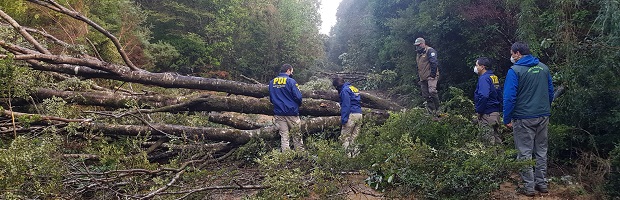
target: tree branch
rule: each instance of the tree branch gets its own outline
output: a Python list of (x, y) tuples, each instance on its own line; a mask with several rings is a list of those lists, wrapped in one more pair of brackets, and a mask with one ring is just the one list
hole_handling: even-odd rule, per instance
[(78, 12), (68, 9), (59, 4), (52, 0), (43, 0), (45, 1), (37, 0), (27, 0), (30, 2), (37, 4), (55, 11), (66, 15), (78, 20), (82, 21), (94, 28), (98, 31), (103, 34), (111, 40), (117, 49), (117, 50), (127, 65), (132, 71), (136, 71), (141, 70), (133, 64), (123, 49), (122, 46), (117, 38), (98, 24), (92, 21)]
[(46, 54), (51, 54), (51, 52), (45, 48), (36, 40), (21, 26), (15, 20), (0, 9), (0, 16), (8, 22), (31, 44), (40, 52)]

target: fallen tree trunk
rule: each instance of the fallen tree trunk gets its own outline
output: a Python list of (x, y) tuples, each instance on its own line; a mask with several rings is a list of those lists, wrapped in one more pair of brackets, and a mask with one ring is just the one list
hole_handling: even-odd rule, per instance
[[(215, 91), (260, 98), (269, 96), (268, 85), (258, 84), (250, 84), (227, 80), (198, 77), (186, 76), (174, 73), (154, 73), (143, 70), (139, 70), (133, 71), (128, 67), (98, 60), (91, 57), (79, 58), (63, 55), (55, 55), (43, 54), (1, 41), (0, 46), (11, 52), (25, 55), (15, 55), (14, 59), (19, 60), (35, 60), (43, 62), (48, 64), (44, 64), (29, 62), (32, 68), (37, 70), (58, 72), (71, 75), (75, 75), (87, 78), (102, 78), (164, 87), (167, 88), (183, 88)], [(389, 110), (400, 110), (402, 107), (388, 100), (382, 99), (367, 93), (361, 92), (362, 98), (362, 105), (366, 107)], [(334, 91), (302, 91), (303, 98), (324, 99), (334, 101), (339, 101), (339, 95)]]
[[(35, 96), (40, 99), (50, 98), (54, 96), (62, 98), (67, 102), (85, 105), (92, 105), (116, 108), (125, 108), (132, 102), (136, 102), (154, 107), (165, 106), (154, 109), (144, 109), (139, 112), (176, 112), (191, 111), (195, 112), (206, 111), (225, 111), (252, 114), (258, 114), (273, 115), (273, 106), (267, 98), (257, 98), (242, 96), (196, 95), (184, 97), (173, 97), (161, 95), (148, 95), (140, 96), (134, 95), (130, 96), (101, 91), (87, 92), (61, 91), (41, 88), (36, 91)], [(304, 99), (300, 110), (300, 115), (315, 116), (336, 116), (340, 115), (340, 107), (336, 102), (332, 101), (312, 99)], [(372, 115), (380, 115), (386, 118), (389, 114), (385, 111), (373, 109), (364, 108), (364, 113)]]
[[(279, 137), (277, 128), (273, 125), (271, 125), (252, 130), (244, 130), (224, 128), (200, 127), (195, 127), (165, 124), (131, 125), (121, 125), (92, 122), (92, 119), (69, 119), (57, 117), (16, 112), (12, 112), (4, 110), (1, 114), (6, 117), (15, 116), (32, 118), (34, 123), (38, 121), (53, 124), (75, 122), (80, 123), (82, 131), (87, 132), (100, 133), (110, 136), (144, 136), (148, 135), (157, 136), (164, 136), (170, 138), (177, 138), (188, 139), (196, 141), (224, 141), (239, 145), (247, 143), (252, 138), (261, 138), (269, 140)], [(340, 117), (336, 116), (330, 117), (316, 117), (301, 121), (301, 132), (306, 135), (331, 130), (340, 126)]]
[[(176, 125), (158, 124), (151, 124), (150, 126), (134, 125), (120, 125), (97, 123), (87, 123), (82, 126), (90, 131), (102, 133), (109, 136), (137, 136), (150, 134), (151, 135), (165, 135), (169, 137), (177, 137), (197, 141), (224, 141), (232, 143), (236, 145), (241, 145), (246, 143), (252, 138), (260, 138), (270, 140), (279, 137), (278, 132), (276, 127), (272, 125), (253, 130), (245, 130), (221, 128), (201, 127), (193, 127)], [(306, 120), (302, 120), (301, 127), (302, 133), (306, 135), (317, 133), (328, 130), (332, 130), (340, 126), (340, 117), (318, 117)]]
[(114, 108), (127, 108), (128, 105), (135, 103), (148, 107), (159, 107), (172, 105), (181, 103), (188, 98), (197, 98), (195, 97), (174, 97), (156, 94), (150, 95), (127, 95), (120, 93), (101, 91), (91, 91), (87, 92), (73, 91), (65, 91), (43, 88), (37, 88), (32, 95), (36, 99), (40, 100), (55, 97), (61, 98), (67, 102), (82, 105), (87, 105), (100, 106)]
[[(240, 115), (242, 114), (234, 114), (229, 112), (225, 113), (214, 112), (210, 112), (208, 115), (210, 123), (211, 122), (217, 123), (219, 124), (223, 124), (237, 129), (246, 130), (251, 130), (258, 129), (260, 128), (269, 125), (266, 123), (256, 122), (248, 119), (248, 117), (242, 116)], [(272, 124), (271, 121), (269, 121), (269, 124)], [(271, 118), (270, 116), (271, 120), (273, 120), (272, 116)]]

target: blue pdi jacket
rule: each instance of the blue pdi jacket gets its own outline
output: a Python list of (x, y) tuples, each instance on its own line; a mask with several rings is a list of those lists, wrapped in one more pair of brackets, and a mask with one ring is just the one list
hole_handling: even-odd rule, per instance
[(341, 123), (345, 125), (348, 121), (349, 115), (351, 113), (362, 113), (361, 104), (361, 97), (358, 89), (353, 86), (348, 82), (345, 82), (342, 87), (338, 90), (340, 95), (341, 117)]
[(274, 114), (280, 116), (295, 116), (299, 115), (299, 108), (302, 102), (302, 96), (300, 91), (298, 88), (296, 81), (285, 73), (281, 73), (269, 83), (270, 100), (273, 105), (274, 109)]
[(504, 124), (510, 124), (512, 119), (525, 119), (536, 118), (546, 116), (550, 116), (551, 103), (554, 95), (552, 80), (548, 67), (537, 59), (531, 55), (526, 55), (520, 59), (509, 69), (504, 87), (503, 104)]
[(499, 112), (501, 105), (501, 91), (498, 77), (494, 75), (491, 70), (488, 70), (478, 78), (478, 83), (474, 95), (475, 109), (476, 113), (483, 114), (489, 114), (493, 112)]

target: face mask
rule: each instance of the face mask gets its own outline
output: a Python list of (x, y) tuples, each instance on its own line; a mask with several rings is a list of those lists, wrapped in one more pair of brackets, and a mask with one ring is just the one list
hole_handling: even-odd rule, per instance
[(424, 52), (424, 48), (420, 47), (421, 46), (416, 46), (416, 51), (419, 53), (423, 53)]
[(516, 62), (514, 58), (511, 56), (510, 57), (510, 61), (514, 64)]
[(476, 66), (475, 65), (473, 69), (474, 73), (478, 74), (479, 71), (478, 70)]

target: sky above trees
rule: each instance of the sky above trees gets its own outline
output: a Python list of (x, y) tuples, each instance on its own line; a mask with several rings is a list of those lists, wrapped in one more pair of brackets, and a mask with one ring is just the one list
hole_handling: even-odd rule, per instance
[(322, 23), (320, 29), (320, 33), (328, 35), (332, 26), (336, 23), (336, 13), (341, 0), (321, 0), (321, 3), (320, 12)]

